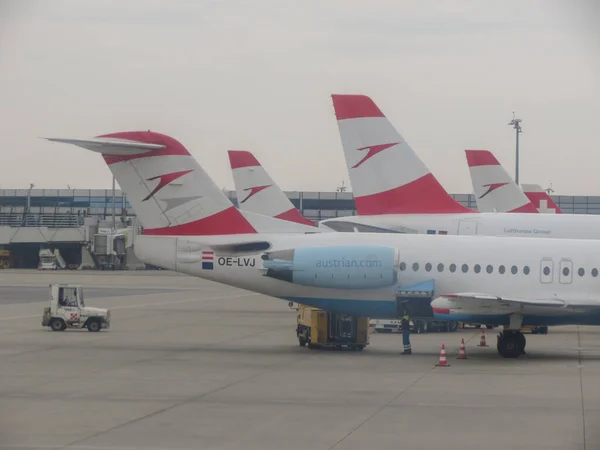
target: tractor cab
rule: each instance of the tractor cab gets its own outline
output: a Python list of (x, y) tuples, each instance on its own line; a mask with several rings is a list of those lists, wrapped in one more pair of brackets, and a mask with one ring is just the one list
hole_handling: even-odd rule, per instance
[(54, 331), (62, 331), (68, 328), (88, 328), (89, 331), (99, 331), (103, 328), (109, 328), (110, 322), (110, 311), (106, 309), (90, 307), (85, 305), (83, 287), (78, 285), (56, 284), (50, 284), (50, 291), (49, 306), (44, 308), (44, 313), (42, 322), (42, 326), (48, 326)]
[(59, 307), (72, 308), (82, 308), (85, 306), (83, 296), (83, 290), (80, 286), (58, 285), (58, 290), (57, 294), (58, 304)]

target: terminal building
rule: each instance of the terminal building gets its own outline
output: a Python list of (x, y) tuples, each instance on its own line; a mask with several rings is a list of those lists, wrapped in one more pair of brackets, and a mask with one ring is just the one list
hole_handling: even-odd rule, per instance
[[(1, 189), (0, 194), (0, 267), (39, 268), (46, 262), (49, 268), (63, 267), (76, 268), (88, 267), (121, 268), (136, 266), (132, 246), (135, 235), (140, 229), (134, 211), (121, 190), (101, 189)], [(352, 192), (307, 192), (292, 191), (285, 194), (306, 218), (315, 221), (356, 214)], [(578, 196), (554, 195), (553, 199), (565, 214), (600, 214), (600, 196)], [(457, 201), (472, 209), (477, 210), (474, 194), (452, 194)], [(237, 206), (235, 191), (223, 191), (233, 202)], [(120, 230), (120, 236), (113, 240), (113, 229)]]

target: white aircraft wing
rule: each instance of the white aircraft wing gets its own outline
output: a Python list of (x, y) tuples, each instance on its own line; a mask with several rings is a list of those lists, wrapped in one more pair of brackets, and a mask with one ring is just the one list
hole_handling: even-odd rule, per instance
[(562, 308), (568, 305), (565, 301), (558, 299), (543, 300), (508, 297), (501, 297), (487, 294), (477, 293), (458, 293), (454, 294), (448, 294), (440, 296), (455, 301), (462, 301), (489, 303), (514, 303), (525, 306), (556, 307)]
[(600, 309), (600, 299), (596, 300), (568, 301), (561, 299), (543, 299), (527, 298), (503, 297), (480, 293), (457, 293), (443, 295), (439, 296), (457, 303), (463, 302), (467, 304), (494, 307), (495, 306), (504, 307), (508, 309), (528, 307), (545, 307), (553, 310), (571, 308)]

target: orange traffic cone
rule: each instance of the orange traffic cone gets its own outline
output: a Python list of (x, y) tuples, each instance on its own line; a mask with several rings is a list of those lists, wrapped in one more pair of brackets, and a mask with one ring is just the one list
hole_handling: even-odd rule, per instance
[(460, 340), (461, 341), (459, 353), (457, 359), (468, 359), (466, 353), (464, 338)]
[(482, 334), (480, 339), (480, 343), (477, 345), (480, 347), (489, 347), (489, 346), (486, 342), (486, 331), (485, 333), (486, 328), (482, 328)]
[(446, 345), (442, 344), (440, 353), (439, 362), (435, 366), (446, 367), (450, 365), (447, 362), (446, 355), (445, 346)]

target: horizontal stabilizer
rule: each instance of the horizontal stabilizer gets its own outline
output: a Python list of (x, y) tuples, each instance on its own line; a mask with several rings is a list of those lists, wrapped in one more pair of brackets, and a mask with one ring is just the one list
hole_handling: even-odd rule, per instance
[(123, 156), (136, 155), (158, 150), (165, 149), (166, 145), (160, 144), (148, 143), (124, 139), (107, 137), (97, 137), (99, 138), (83, 139), (57, 138), (44, 138), (50, 141), (72, 144), (96, 152), (107, 155)]

